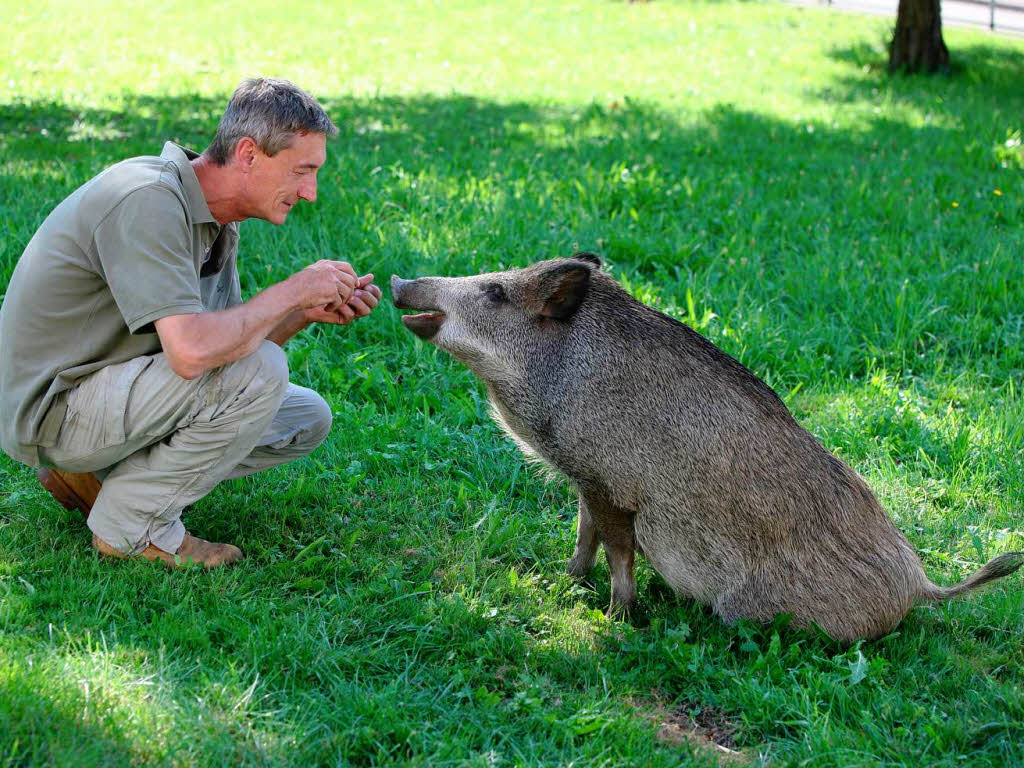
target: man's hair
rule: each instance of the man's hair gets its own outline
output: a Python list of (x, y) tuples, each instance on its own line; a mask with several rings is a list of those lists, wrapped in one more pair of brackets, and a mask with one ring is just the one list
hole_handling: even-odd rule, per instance
[(220, 122), (215, 136), (205, 153), (216, 165), (223, 166), (229, 162), (239, 139), (251, 137), (263, 153), (271, 157), (291, 145), (296, 134), (319, 133), (334, 137), (339, 131), (319, 103), (309, 94), (286, 80), (273, 78), (251, 78), (243, 81), (235, 91)]

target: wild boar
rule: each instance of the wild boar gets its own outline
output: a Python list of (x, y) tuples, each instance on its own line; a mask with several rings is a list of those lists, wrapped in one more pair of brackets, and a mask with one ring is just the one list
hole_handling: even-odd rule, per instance
[(677, 593), (707, 604), (727, 623), (743, 618), (766, 622), (785, 612), (798, 627), (816, 624), (839, 641), (879, 637), (893, 629), (917, 600), (945, 600), (1015, 571), (1024, 561), (1024, 553), (1001, 554), (955, 587), (938, 587), (927, 578), (918, 557), (859, 475), (797, 423), (776, 393), (746, 368), (689, 327), (635, 300), (610, 277), (595, 254), (577, 253), (573, 257), (543, 261), (526, 268), (466, 277), (391, 278), (394, 306), (423, 312), (401, 318), (409, 330), (459, 359), (485, 383), (496, 419), (526, 452), (567, 476), (579, 493), (578, 530), (567, 573), (581, 579), (593, 567), (600, 542), (610, 566), (612, 612), (628, 612), (635, 602), (634, 551), (638, 551)]

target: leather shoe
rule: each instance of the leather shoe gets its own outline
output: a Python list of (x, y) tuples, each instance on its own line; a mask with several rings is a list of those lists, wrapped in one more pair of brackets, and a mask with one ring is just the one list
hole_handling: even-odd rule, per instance
[(241, 549), (229, 544), (210, 542), (186, 533), (182, 543), (176, 553), (168, 553), (150, 544), (140, 553), (130, 556), (116, 549), (94, 534), (91, 545), (100, 555), (120, 559), (127, 559), (131, 557), (139, 557), (152, 561), (157, 561), (172, 569), (184, 566), (190, 563), (200, 564), (207, 568), (212, 568), (232, 563), (243, 557)]
[(99, 480), (91, 473), (72, 473), (44, 467), (37, 472), (37, 479), (53, 496), (60, 504), (70, 511), (80, 510), (87, 518), (101, 488)]

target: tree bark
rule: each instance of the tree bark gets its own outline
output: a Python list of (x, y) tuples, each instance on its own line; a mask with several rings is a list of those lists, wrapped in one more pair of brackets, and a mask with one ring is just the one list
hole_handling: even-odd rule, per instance
[(889, 68), (891, 72), (902, 70), (909, 72), (923, 71), (928, 72), (949, 72), (949, 53), (942, 36), (940, 0), (899, 0), (898, 15), (890, 47)]

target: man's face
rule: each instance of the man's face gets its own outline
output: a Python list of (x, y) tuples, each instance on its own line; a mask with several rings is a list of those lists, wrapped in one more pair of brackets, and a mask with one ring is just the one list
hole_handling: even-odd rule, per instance
[(256, 158), (249, 171), (248, 184), (248, 194), (253, 211), (251, 216), (264, 219), (274, 224), (282, 224), (293, 206), (300, 200), (315, 201), (317, 194), (317, 172), (326, 160), (326, 135), (321, 133), (296, 134), (291, 145), (271, 157), (256, 149)]

